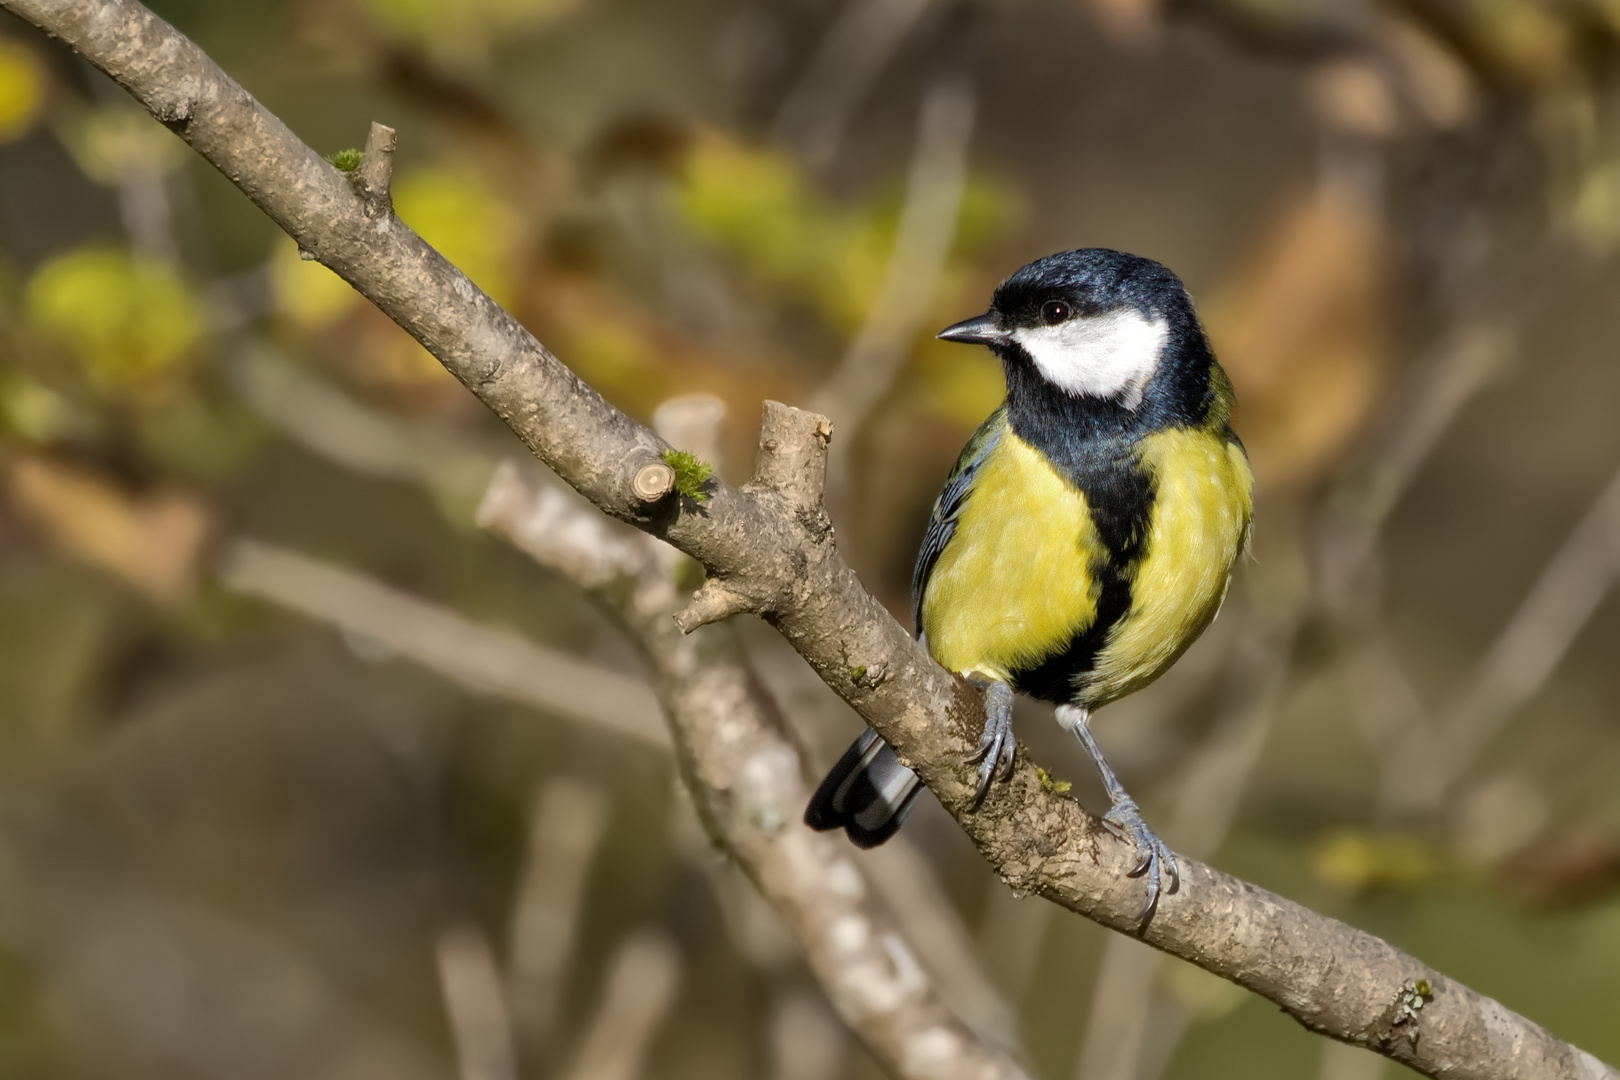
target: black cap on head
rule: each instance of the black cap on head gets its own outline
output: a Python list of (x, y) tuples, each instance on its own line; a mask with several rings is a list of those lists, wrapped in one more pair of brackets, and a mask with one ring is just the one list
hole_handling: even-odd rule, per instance
[[(988, 313), (951, 326), (938, 335), (943, 340), (989, 346), (1005, 363), (1011, 402), (1050, 396), (1066, 410), (1077, 408), (1139, 427), (1195, 422), (1212, 401), (1213, 378), (1221, 380), (1191, 300), (1177, 276), (1154, 260), (1110, 249), (1092, 248), (1062, 252), (1032, 262), (1012, 274), (997, 288)], [(1141, 317), (1138, 323), (1116, 317), (1127, 312)], [(1057, 333), (1060, 327), (1075, 325), (1076, 334)], [(1095, 327), (1088, 339), (1084, 325)]]
[(1094, 316), (1129, 305), (1149, 317), (1191, 314), (1191, 303), (1180, 280), (1169, 269), (1150, 259), (1102, 247), (1059, 253), (1031, 262), (1006, 279), (997, 289), (990, 307), (1003, 326), (1040, 325), (1043, 305), (1051, 301), (1067, 302), (1082, 316)]

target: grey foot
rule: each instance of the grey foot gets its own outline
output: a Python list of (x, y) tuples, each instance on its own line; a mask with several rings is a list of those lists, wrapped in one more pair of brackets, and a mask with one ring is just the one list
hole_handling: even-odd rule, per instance
[[(1162, 892), (1175, 893), (1179, 886), (1179, 869), (1173, 853), (1147, 826), (1135, 801), (1128, 795), (1102, 754), (1089, 729), (1090, 712), (1085, 706), (1070, 704), (1056, 708), (1056, 720), (1079, 739), (1097, 766), (1112, 805), (1102, 820), (1132, 842), (1138, 854), (1138, 864), (1128, 875), (1134, 877), (1146, 876), (1147, 899), (1137, 922), (1144, 926), (1154, 910)], [(1169, 880), (1165, 886), (1166, 872)]]
[(1102, 819), (1114, 827), (1134, 844), (1138, 855), (1137, 865), (1128, 873), (1132, 877), (1145, 877), (1147, 892), (1146, 902), (1138, 917), (1138, 922), (1144, 924), (1154, 911), (1162, 891), (1166, 893), (1175, 893), (1179, 886), (1179, 871), (1174, 853), (1147, 826), (1136, 803), (1127, 796), (1116, 801)]
[(980, 763), (976, 789), (969, 808), (976, 810), (988, 792), (991, 781), (999, 774), (1003, 781), (1011, 777), (1016, 746), (1012, 730), (1013, 691), (1006, 683), (992, 682), (986, 688), (986, 720), (984, 729), (977, 751), (967, 760)]

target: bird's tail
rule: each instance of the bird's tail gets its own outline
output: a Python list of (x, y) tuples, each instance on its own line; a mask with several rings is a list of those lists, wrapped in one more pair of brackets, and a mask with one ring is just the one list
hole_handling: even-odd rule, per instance
[(923, 787), (918, 775), (901, 763), (892, 748), (872, 729), (867, 727), (825, 777), (809, 801), (804, 818), (806, 825), (821, 832), (842, 827), (858, 847), (869, 848), (883, 843), (898, 830)]

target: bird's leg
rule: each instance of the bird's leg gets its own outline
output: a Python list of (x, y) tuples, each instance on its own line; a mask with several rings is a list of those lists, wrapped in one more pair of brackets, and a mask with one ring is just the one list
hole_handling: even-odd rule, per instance
[(999, 770), (1003, 780), (1011, 776), (1016, 745), (1012, 730), (1013, 691), (1007, 683), (970, 674), (968, 681), (984, 690), (986, 702), (986, 721), (978, 748), (968, 761), (980, 763), (977, 785), (970, 807), (976, 810), (983, 800), (993, 779)]
[(1147, 901), (1137, 921), (1145, 923), (1156, 906), (1167, 875), (1169, 883), (1166, 892), (1175, 893), (1179, 886), (1179, 871), (1175, 855), (1147, 826), (1135, 801), (1129, 796), (1105, 759), (1089, 730), (1090, 710), (1080, 705), (1063, 705), (1056, 708), (1056, 718), (1061, 726), (1073, 733), (1087, 749), (1099, 771), (1112, 804), (1103, 820), (1134, 842), (1139, 861), (1129, 875), (1133, 877), (1146, 875)]

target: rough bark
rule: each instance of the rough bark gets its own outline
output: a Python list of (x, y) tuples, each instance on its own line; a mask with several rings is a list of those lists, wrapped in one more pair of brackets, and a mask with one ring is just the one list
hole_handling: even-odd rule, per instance
[[(602, 518), (563, 522), (511, 468), (502, 468), (492, 481), (479, 514), (479, 523), (592, 593), (629, 634), (649, 661), (683, 776), (709, 835), (732, 855), (789, 927), (836, 1010), (893, 1075), (911, 1080), (1027, 1080), (1027, 1075), (1006, 1054), (982, 1041), (948, 1008), (901, 933), (876, 903), (870, 886), (841, 838), (812, 832), (797, 823), (808, 794), (798, 751), (771, 696), (757, 683), (729, 627), (706, 626), (684, 635), (671, 618), (685, 598), (676, 585), (679, 552), (632, 533), (629, 539), (601, 534)], [(546, 519), (544, 529), (530, 528), (537, 511)], [(578, 516), (592, 513), (586, 507), (570, 507)]]
[[(377, 190), (362, 192), (228, 77), (194, 44), (134, 0), (0, 0), (0, 5), (72, 45), (220, 170), (314, 257), (333, 269), (423, 344), (553, 469), (599, 508), (673, 544), (705, 565), (711, 578), (680, 622), (684, 630), (738, 611), (755, 611), (776, 626), (819, 674), (910, 761), (1005, 881), (1190, 961), (1265, 996), (1313, 1031), (1372, 1048), (1429, 1076), (1492, 1078), (1620, 1078), (1619, 1073), (1516, 1014), (1372, 936), (1185, 858), (1180, 891), (1163, 898), (1150, 925), (1137, 927), (1142, 884), (1125, 876), (1134, 853), (1075, 802), (1044, 787), (1025, 753), (1009, 783), (996, 785), (979, 813), (968, 812), (973, 770), (967, 763), (983, 716), (979, 693), (938, 667), (860, 583), (839, 554), (810, 475), (831, 434), (825, 419), (768, 404), (757, 482), (737, 488), (712, 481), (707, 501), (670, 496), (649, 505), (636, 494), (634, 477), (665, 448), (660, 439), (611, 406), (395, 216)], [(387, 171), (361, 167), (367, 181)]]

